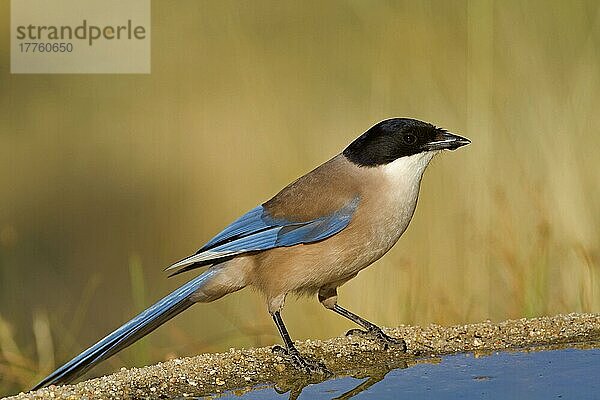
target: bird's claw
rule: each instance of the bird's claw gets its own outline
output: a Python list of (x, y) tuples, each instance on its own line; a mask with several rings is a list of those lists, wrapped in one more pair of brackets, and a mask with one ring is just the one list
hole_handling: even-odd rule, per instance
[(352, 329), (347, 332), (346, 336), (358, 335), (361, 336), (369, 336), (374, 338), (379, 341), (382, 345), (384, 350), (387, 350), (390, 346), (399, 348), (404, 353), (407, 349), (407, 345), (404, 339), (400, 338), (396, 338), (388, 335), (383, 332), (383, 330), (378, 327), (373, 327), (366, 330), (358, 329)]
[(284, 358), (287, 362), (291, 364), (298, 370), (310, 375), (315, 374), (319, 374), (327, 376), (333, 375), (331, 371), (329, 371), (323, 363), (302, 357), (298, 351), (295, 348), (290, 350), (278, 345), (277, 345), (272, 348), (272, 352)]

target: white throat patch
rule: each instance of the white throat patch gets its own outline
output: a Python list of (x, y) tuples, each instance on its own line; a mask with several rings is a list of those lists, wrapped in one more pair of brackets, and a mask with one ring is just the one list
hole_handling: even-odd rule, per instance
[(419, 182), (425, 169), (431, 160), (439, 151), (429, 151), (399, 158), (388, 164), (383, 166), (384, 174), (391, 180), (409, 184)]

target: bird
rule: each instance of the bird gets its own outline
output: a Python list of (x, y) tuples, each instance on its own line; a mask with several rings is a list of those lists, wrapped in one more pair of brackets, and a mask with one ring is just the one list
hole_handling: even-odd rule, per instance
[(263, 294), (269, 312), (285, 346), (276, 346), (272, 349), (279, 353), (298, 370), (307, 374), (328, 372), (325, 365), (300, 354), (290, 336), (281, 316), (287, 294), (315, 295), (323, 306), (361, 326), (363, 333), (371, 335), (385, 346), (396, 346), (406, 352), (406, 341), (386, 335), (381, 328), (338, 304), (338, 288), (387, 253), (406, 230), (414, 214), (424, 171), (434, 156), (445, 150), (455, 150), (470, 143), (468, 139), (449, 132), (430, 123), (410, 118), (390, 118), (376, 123), (351, 143), (340, 153), (291, 183), (269, 200), (244, 214), (211, 239), (194, 254), (181, 260), (165, 269), (174, 275), (202, 268), (206, 270), (151, 306), (43, 379), (33, 389), (72, 382), (94, 366), (135, 342), (178, 314), (197, 303), (208, 303), (247, 287), (253, 287)]

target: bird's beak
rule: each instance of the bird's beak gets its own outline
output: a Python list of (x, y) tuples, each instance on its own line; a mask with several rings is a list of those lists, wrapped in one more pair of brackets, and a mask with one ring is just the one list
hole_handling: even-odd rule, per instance
[(443, 130), (438, 130), (438, 133), (432, 141), (427, 143), (422, 146), (422, 149), (426, 151), (446, 150), (455, 150), (460, 147), (472, 143), (469, 139), (453, 134)]

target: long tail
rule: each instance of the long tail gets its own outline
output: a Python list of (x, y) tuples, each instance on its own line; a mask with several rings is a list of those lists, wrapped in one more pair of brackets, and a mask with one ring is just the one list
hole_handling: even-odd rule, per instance
[(132, 344), (195, 303), (190, 300), (190, 296), (209, 281), (219, 271), (215, 269), (210, 269), (203, 274), (185, 284), (150, 307), (80, 354), (45, 378), (31, 390), (35, 390), (53, 384), (66, 384), (76, 379), (97, 364)]

